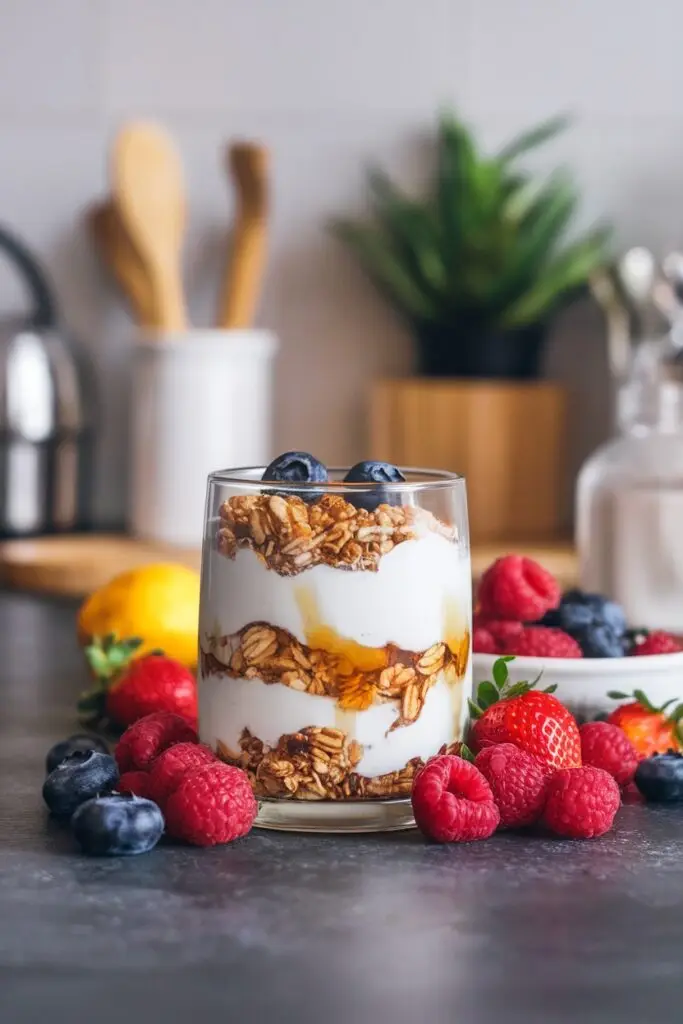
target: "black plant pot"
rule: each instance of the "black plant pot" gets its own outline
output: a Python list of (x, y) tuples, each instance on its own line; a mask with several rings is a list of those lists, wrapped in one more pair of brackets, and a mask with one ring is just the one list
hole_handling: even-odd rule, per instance
[(458, 327), (436, 324), (421, 324), (416, 327), (419, 349), (419, 373), (423, 376), (525, 380), (538, 378), (540, 374), (540, 364), (545, 338), (545, 325), (535, 325), (517, 330), (499, 331), (483, 328)]

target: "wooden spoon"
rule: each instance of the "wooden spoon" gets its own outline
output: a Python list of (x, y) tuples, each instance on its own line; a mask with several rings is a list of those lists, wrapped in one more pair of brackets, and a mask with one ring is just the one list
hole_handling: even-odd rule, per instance
[(114, 142), (111, 164), (112, 192), (115, 206), (124, 227), (140, 257), (151, 286), (152, 299), (151, 326), (169, 332), (184, 331), (187, 321), (181, 276), (180, 256), (186, 216), (181, 161), (171, 137), (156, 124), (132, 121), (120, 130)]
[(226, 165), (236, 188), (236, 212), (231, 251), (226, 267), (218, 314), (218, 325), (223, 328), (243, 328), (252, 326), (261, 287), (266, 254), (268, 207), (268, 176), (269, 154), (267, 148), (254, 143), (232, 143), (226, 151)]
[(113, 275), (123, 293), (127, 299), (140, 326), (147, 328), (154, 328), (154, 314), (152, 288), (145, 267), (125, 230), (111, 199), (90, 206), (86, 214), (86, 219), (100, 256)]

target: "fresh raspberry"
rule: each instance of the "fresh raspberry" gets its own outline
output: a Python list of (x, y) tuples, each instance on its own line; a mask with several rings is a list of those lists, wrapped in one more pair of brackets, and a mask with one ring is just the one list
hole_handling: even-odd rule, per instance
[(473, 626), (472, 642), (473, 652), (485, 654), (499, 654), (498, 646), (492, 634), (483, 626)]
[(197, 846), (210, 846), (231, 841), (245, 835), (250, 831), (257, 812), (257, 803), (247, 776), (242, 770), (217, 761), (193, 769), (184, 777), (167, 801), (165, 811), (167, 833), (172, 837)]
[(481, 615), (476, 615), (473, 626), (473, 649), (478, 653), (506, 653), (510, 645), (522, 634), (524, 627), (522, 623), (517, 621), (489, 619)]
[(621, 788), (621, 798), (623, 804), (641, 804), (646, 802), (645, 798), (636, 785), (634, 780)]
[(159, 806), (163, 808), (168, 798), (188, 772), (193, 769), (216, 760), (214, 753), (207, 747), (196, 743), (188, 742), (175, 744), (161, 753), (152, 764), (149, 776), (149, 795)]
[(478, 602), (480, 613), (491, 618), (533, 622), (541, 618), (545, 613), (559, 605), (561, 597), (560, 587), (554, 577), (534, 560), (517, 555), (508, 555), (495, 561), (483, 575), (478, 589)]
[(430, 760), (414, 780), (411, 796), (413, 811), (417, 825), (426, 836), (438, 842), (455, 842), (485, 839), (494, 833), (500, 821), (500, 815), (488, 782), (475, 766), (462, 758), (450, 755), (440, 755)]
[(501, 648), (507, 647), (524, 632), (524, 627), (521, 622), (509, 620), (487, 620), (484, 627), (489, 631)]
[(683, 644), (675, 637), (671, 634), (664, 631), (653, 631), (631, 649), (630, 656), (645, 656), (683, 652)]
[(176, 743), (184, 742), (197, 743), (198, 739), (196, 732), (184, 718), (170, 712), (155, 712), (137, 721), (124, 732), (115, 748), (115, 757), (121, 774), (134, 769), (148, 770), (153, 760), (164, 750)]
[(632, 782), (639, 759), (634, 747), (624, 732), (616, 726), (604, 721), (587, 722), (579, 728), (581, 743), (582, 763), (608, 772), (615, 780), (620, 787)]
[(532, 657), (557, 658), (579, 658), (583, 657), (581, 648), (575, 639), (560, 629), (540, 626), (530, 626), (523, 629), (516, 637), (512, 637), (501, 653)]
[(505, 743), (486, 748), (479, 752), (474, 763), (488, 782), (500, 814), (500, 827), (505, 828), (518, 828), (532, 824), (540, 817), (545, 802), (548, 778), (545, 768), (535, 757), (509, 743)]
[(611, 827), (621, 802), (620, 790), (611, 775), (599, 768), (588, 766), (557, 771), (548, 782), (547, 800), (542, 817), (543, 824), (552, 832), (558, 835), (571, 838), (593, 838), (605, 834)]
[(124, 794), (133, 794), (139, 797), (150, 798), (149, 785), (149, 773), (142, 771), (134, 770), (125, 773), (121, 775), (116, 786), (117, 792)]
[(424, 764), (417, 766), (413, 775), (413, 780), (428, 766), (437, 759), (447, 754), (450, 756), (461, 758), (463, 756), (462, 751), (463, 746), (468, 752), (467, 760), (471, 760), (471, 753), (465, 742), (458, 741), (448, 745), (444, 744), (437, 753), (427, 758)]

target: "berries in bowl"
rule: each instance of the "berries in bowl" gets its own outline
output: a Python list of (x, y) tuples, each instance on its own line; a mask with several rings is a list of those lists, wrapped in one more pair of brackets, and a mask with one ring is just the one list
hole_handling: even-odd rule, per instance
[(473, 677), (475, 685), (491, 677), (493, 664), (500, 656), (514, 656), (508, 667), (513, 682), (534, 679), (542, 672), (544, 682), (556, 685), (556, 695), (581, 721), (612, 713), (621, 703), (637, 704), (647, 712), (658, 712), (665, 704), (683, 699), (683, 642), (665, 631), (642, 631), (628, 624), (621, 606), (603, 596), (574, 589), (563, 592), (556, 579), (534, 560), (517, 555), (508, 555), (495, 561), (482, 576), (477, 593), (473, 632)]

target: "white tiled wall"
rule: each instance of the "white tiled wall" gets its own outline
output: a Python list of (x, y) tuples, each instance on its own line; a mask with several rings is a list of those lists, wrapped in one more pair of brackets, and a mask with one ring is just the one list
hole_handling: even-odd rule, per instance
[[(0, 0), (0, 219), (14, 227), (44, 257), (58, 285), (65, 317), (97, 360), (103, 399), (103, 425), (97, 499), (99, 517), (110, 521), (121, 517), (125, 506), (125, 372), (131, 325), (94, 258), (79, 218), (82, 208), (105, 189), (107, 144), (118, 122), (129, 114), (161, 118), (176, 135), (185, 157), (192, 221), (185, 252), (190, 307), (197, 323), (209, 323), (215, 305), (220, 259), (232, 204), (220, 156), (225, 141), (236, 134), (263, 138), (273, 148), (275, 204), (270, 266), (259, 320), (278, 331), (284, 344), (278, 370), (278, 447), (312, 447), (327, 461), (351, 461), (363, 455), (363, 409), (368, 382), (374, 374), (404, 370), (410, 365), (410, 338), (342, 251), (325, 235), (324, 222), (333, 213), (359, 208), (363, 200), (363, 164), (370, 159), (387, 163), (411, 183), (423, 174), (424, 139), (438, 105), (454, 101), (492, 145), (536, 119), (564, 109), (576, 113), (576, 126), (548, 154), (548, 161), (571, 161), (585, 188), (584, 221), (609, 214), (617, 223), (621, 243), (683, 244), (683, 65), (679, 58), (683, 7), (673, 0), (368, 0), (37, 0)], [(574, 460), (595, 443), (605, 428), (604, 361), (596, 317), (590, 310), (575, 310), (559, 327), (549, 362), (572, 386), (575, 398)], [(24, 298), (4, 265), (0, 269), (0, 312), (18, 307)]]

